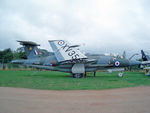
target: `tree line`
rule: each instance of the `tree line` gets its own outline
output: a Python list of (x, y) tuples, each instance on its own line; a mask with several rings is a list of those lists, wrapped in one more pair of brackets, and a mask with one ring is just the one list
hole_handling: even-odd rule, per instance
[(14, 51), (9, 48), (5, 49), (1, 51), (0, 52), (0, 63), (10, 63), (12, 60), (17, 59), (23, 59), (21, 58), (26, 59), (26, 55), (24, 51), (24, 48), (22, 47), (20, 48), (16, 48), (18, 49)]
[[(25, 52), (24, 47), (19, 47), (21, 48), (18, 48), (14, 51), (9, 48), (5, 49), (1, 51), (0, 52), (0, 63), (9, 63), (13, 60), (18, 59), (27, 59), (26, 53)], [(38, 49), (38, 50), (40, 54), (40, 56), (48, 56), (51, 52), (46, 51), (48, 50), (42, 49)]]

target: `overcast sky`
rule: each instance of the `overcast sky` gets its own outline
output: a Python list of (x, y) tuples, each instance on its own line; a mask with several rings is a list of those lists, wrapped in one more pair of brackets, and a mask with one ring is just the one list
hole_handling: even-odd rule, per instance
[(141, 48), (149, 52), (150, 38), (150, 0), (0, 0), (0, 49), (10, 48), (15, 49), (21, 46), (15, 40), (26, 40), (34, 41), (42, 45), (40, 47), (50, 50), (48, 40), (59, 39), (67, 40), (74, 44), (80, 44), (83, 50), (88, 51), (100, 53), (107, 52), (113, 52), (120, 53), (125, 50), (130, 53), (140, 52)]

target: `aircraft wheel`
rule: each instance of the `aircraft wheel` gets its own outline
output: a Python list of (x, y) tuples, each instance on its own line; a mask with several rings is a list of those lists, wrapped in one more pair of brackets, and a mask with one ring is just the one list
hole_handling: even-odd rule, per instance
[(118, 74), (119, 77), (123, 77), (123, 72), (121, 72), (119, 73)]
[(83, 74), (77, 73), (78, 74), (73, 74), (73, 78), (83, 78)]

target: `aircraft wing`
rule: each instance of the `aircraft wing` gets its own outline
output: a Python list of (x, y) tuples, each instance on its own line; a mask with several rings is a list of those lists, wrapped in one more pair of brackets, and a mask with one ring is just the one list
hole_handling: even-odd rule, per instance
[(65, 62), (74, 61), (74, 62), (82, 60), (81, 61), (84, 59), (88, 59), (87, 58), (78, 48), (77, 49), (78, 45), (72, 45), (67, 42), (68, 41), (62, 40), (50, 40), (49, 42), (52, 49), (53, 50), (56, 57), (59, 63), (60, 62)]
[(141, 64), (143, 65), (150, 64), (150, 61), (142, 61)]

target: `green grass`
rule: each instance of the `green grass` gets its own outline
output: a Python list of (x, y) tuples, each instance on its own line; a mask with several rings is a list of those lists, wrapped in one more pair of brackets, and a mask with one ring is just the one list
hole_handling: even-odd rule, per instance
[(110, 74), (106, 72), (97, 72), (97, 76), (95, 77), (93, 77), (92, 73), (89, 73), (87, 77), (87, 78), (78, 79), (72, 78), (71, 79), (71, 75), (67, 73), (56, 72), (44, 71), (2, 71), (1, 69), (0, 74), (0, 86), (3, 87), (14, 87), (27, 88), (38, 89), (57, 90), (99, 90), (103, 89), (122, 88), (128, 87), (143, 86), (150, 86), (150, 78), (149, 76), (145, 76), (142, 72), (126, 72), (125, 71), (123, 79), (118, 77), (116, 72), (111, 74)]

